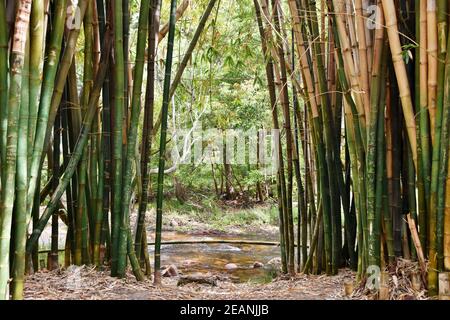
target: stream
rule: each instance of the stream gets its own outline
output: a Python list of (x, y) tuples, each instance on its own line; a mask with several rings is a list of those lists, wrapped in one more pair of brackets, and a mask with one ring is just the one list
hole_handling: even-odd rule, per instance
[[(274, 273), (274, 268), (267, 264), (271, 259), (280, 257), (280, 249), (276, 246), (255, 245), (241, 244), (169, 244), (161, 246), (161, 264), (164, 268), (170, 265), (175, 265), (180, 272), (184, 275), (197, 274), (227, 274), (236, 282), (253, 282), (262, 283), (271, 281)], [(197, 240), (266, 240), (271, 241), (275, 239), (260, 239), (263, 237), (256, 235), (243, 235), (235, 236), (221, 235), (199, 235), (168, 231), (162, 232), (162, 242), (174, 240), (178, 241)], [(237, 265), (238, 269), (228, 270), (224, 266), (231, 263)], [(151, 260), (153, 260), (154, 246), (149, 246)], [(255, 261), (265, 265), (261, 268), (254, 268)]]
[[(227, 275), (235, 282), (249, 282), (263, 283), (270, 282), (276, 272), (274, 265), (268, 264), (271, 259), (280, 257), (280, 248), (277, 246), (273, 246), (246, 244), (210, 244), (194, 243), (196, 244), (166, 244), (161, 246), (161, 266), (164, 268), (170, 265), (175, 265), (181, 275)], [(220, 234), (209, 235), (186, 233), (171, 231), (163, 231), (162, 236), (162, 242), (166, 241), (213, 240), (246, 240), (269, 241), (277, 241), (275, 237), (251, 234), (233, 235)], [(39, 241), (39, 250), (49, 250), (51, 239), (51, 229), (47, 225)], [(60, 249), (64, 248), (66, 228), (64, 224), (60, 223), (59, 245)], [(42, 269), (46, 264), (46, 253), (40, 253), (39, 259)], [(150, 261), (153, 267), (154, 246), (149, 244)], [(234, 264), (238, 267), (233, 270), (227, 270), (224, 266), (228, 264)], [(154, 232), (149, 230), (149, 243), (154, 242)], [(260, 268), (254, 268), (255, 262), (261, 262), (264, 266)], [(64, 264), (64, 253), (60, 252), (60, 264)]]

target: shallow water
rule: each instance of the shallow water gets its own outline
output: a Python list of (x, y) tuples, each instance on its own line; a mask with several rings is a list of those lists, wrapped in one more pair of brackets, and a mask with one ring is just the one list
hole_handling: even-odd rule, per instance
[[(231, 244), (170, 244), (161, 246), (161, 266), (175, 265), (183, 274), (217, 274), (224, 273), (230, 275), (236, 282), (266, 282), (271, 280), (274, 271), (266, 263), (272, 259), (280, 256), (280, 249), (276, 246)], [(242, 235), (238, 237), (225, 235), (213, 236), (208, 236), (187, 234), (176, 232), (163, 232), (162, 238), (162, 242), (166, 241), (175, 240), (179, 241), (186, 240), (262, 240), (272, 241), (275, 239), (264, 239), (260, 236), (254, 235)], [(238, 269), (232, 270), (225, 270), (225, 264), (232, 263), (237, 265)], [(254, 263), (258, 261), (264, 264), (264, 268), (253, 268)], [(154, 246), (149, 246), (151, 260), (153, 257)]]
[[(229, 275), (235, 282), (253, 282), (262, 283), (271, 281), (274, 271), (273, 267), (268, 266), (267, 262), (274, 258), (280, 257), (280, 248), (276, 246), (233, 244), (176, 244), (162, 245), (161, 250), (161, 266), (175, 265), (183, 275), (202, 274), (222, 274)], [(215, 235), (191, 234), (172, 231), (163, 231), (162, 236), (162, 241), (215, 240), (242, 240), (277, 241), (277, 239), (272, 237), (251, 234), (235, 236), (230, 236), (225, 234)], [(39, 242), (39, 246), (40, 250), (47, 250), (50, 248), (51, 236), (51, 228), (48, 226), (44, 231)], [(64, 248), (66, 227), (60, 222), (60, 228), (59, 249)], [(41, 253), (39, 257), (41, 267), (46, 267), (47, 253)], [(236, 264), (238, 268), (234, 270), (226, 270), (225, 265), (229, 263)], [(153, 266), (153, 259), (154, 247), (152, 244), (149, 248), (150, 258)], [(260, 262), (264, 264), (264, 268), (253, 268), (254, 262)], [(154, 232), (148, 232), (149, 236), (148, 242), (154, 242)], [(60, 252), (59, 260), (60, 264), (64, 264), (64, 253)]]

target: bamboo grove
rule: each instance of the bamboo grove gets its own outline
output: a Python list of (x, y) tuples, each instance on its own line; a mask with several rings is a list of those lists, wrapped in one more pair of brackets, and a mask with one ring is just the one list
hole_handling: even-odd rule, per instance
[[(282, 266), (283, 272), (293, 275), (297, 272), (337, 274), (339, 268), (351, 267), (363, 281), (373, 266), (383, 269), (400, 257), (419, 261), (430, 296), (438, 293), (438, 272), (450, 271), (450, 188), (449, 163), (450, 71), (449, 2), (440, 0), (415, 1), (375, 0), (253, 0), (254, 22), (265, 64), (266, 83), (273, 128), (280, 129), (275, 194), (278, 205)], [(201, 17), (181, 62), (175, 69), (173, 59), (176, 24), (191, 1), (138, 0), (137, 39), (130, 57), (130, 1), (79, 0), (75, 6), (70, 0), (1, 0), (0, 5), (0, 153), (1, 176), (0, 243), (0, 298), (22, 299), (25, 275), (39, 269), (38, 241), (46, 225), (51, 223), (51, 248), (48, 258), (50, 268), (59, 268), (59, 220), (66, 225), (64, 264), (110, 266), (111, 276), (124, 277), (129, 266), (138, 281), (151, 276), (146, 219), (152, 182), (149, 164), (152, 157), (157, 157), (156, 206), (154, 281), (160, 284), (161, 229), (164, 212), (164, 192), (165, 160), (170, 105), (212, 12), (222, 1), (206, 0)], [(164, 59), (162, 106), (156, 109), (157, 59)], [(162, 5), (170, 10), (168, 21), (161, 24)], [(166, 41), (165, 57), (158, 57), (158, 45)], [(76, 59), (81, 38), (84, 59)], [(130, 215), (137, 211), (136, 225), (132, 225)]]
[[(267, 80), (273, 111), (273, 127), (280, 127), (280, 120), (285, 136), (285, 149), (279, 153), (278, 192), (285, 272), (292, 274), (296, 271), (333, 274), (346, 265), (356, 270), (359, 278), (363, 280), (370, 276), (374, 267), (384, 269), (399, 257), (419, 261), (423, 281), (432, 296), (438, 293), (438, 272), (449, 271), (450, 201), (448, 186), (449, 114), (449, 72), (448, 1), (373, 1), (363, 0), (305, 1), (301, 0), (277, 1), (255, 0), (254, 4), (266, 63)], [(296, 213), (299, 217), (297, 262), (295, 258), (293, 217)], [(298, 168), (299, 158), (305, 161), (304, 175)], [(298, 198), (297, 212), (293, 213), (292, 198)], [(293, 180), (297, 187), (294, 197)], [(278, 108), (283, 110), (279, 120)]]

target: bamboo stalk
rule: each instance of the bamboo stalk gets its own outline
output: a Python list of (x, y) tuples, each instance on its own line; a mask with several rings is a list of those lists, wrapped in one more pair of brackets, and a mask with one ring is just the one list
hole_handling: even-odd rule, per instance
[(382, 0), (384, 14), (385, 16), (387, 32), (396, 76), (398, 82), (402, 107), (406, 125), (406, 129), (416, 171), (418, 164), (417, 155), (417, 151), (416, 128), (414, 111), (412, 101), (405, 64), (402, 54), (402, 48), (401, 48), (395, 8), (394, 1), (392, 0)]
[[(285, 217), (286, 234), (288, 239), (287, 243), (288, 255), (288, 273), (295, 276), (295, 260), (294, 255), (295, 253), (293, 245), (294, 241), (293, 218), (292, 204), (293, 182), (293, 139), (291, 127), (291, 121), (289, 101), (289, 96), (287, 82), (287, 76), (284, 51), (283, 46), (283, 40), (281, 37), (277, 37), (278, 41), (278, 52), (280, 61), (281, 81), (281, 92), (279, 93), (281, 106), (283, 111), (283, 120), (284, 118), (283, 126), (286, 132), (286, 143), (287, 165), (287, 179), (286, 200), (287, 204)], [(279, 9), (275, 0), (272, 1), (274, 17), (275, 30), (280, 34), (282, 33), (281, 29)]]
[(22, 81), (20, 105), (17, 144), (17, 162), (16, 185), (16, 195), (14, 207), (14, 220), (13, 229), (14, 251), (12, 267), (13, 282), (12, 283), (12, 298), (15, 300), (23, 300), (23, 291), (25, 267), (25, 256), (26, 232), (27, 228), (26, 221), (27, 210), (26, 206), (27, 200), (27, 152), (28, 119), (30, 102), (29, 98), (30, 52), (30, 39), (29, 34), (26, 36), (25, 57), (22, 74)]
[(351, 87), (355, 102), (356, 107), (358, 111), (358, 115), (360, 119), (360, 125), (361, 129), (362, 141), (365, 142), (366, 138), (366, 130), (367, 116), (364, 105), (363, 100), (361, 96), (361, 90), (359, 82), (359, 78), (355, 69), (351, 48), (350, 41), (347, 34), (343, 18), (344, 12), (344, 1), (340, 0), (333, 0), (333, 6), (335, 13), (335, 21), (339, 36), (341, 46), (342, 54), (344, 58), (344, 64), (346, 72), (347, 77), (350, 81)]
[(159, 30), (160, 12), (160, 0), (152, 1), (151, 8), (151, 15), (149, 21), (149, 36), (147, 73), (147, 81), (144, 111), (144, 121), (142, 131), (141, 160), (141, 192), (138, 210), (138, 218), (135, 241), (135, 249), (138, 260), (140, 259), (141, 251), (141, 245), (144, 241), (143, 236), (145, 229), (145, 217), (148, 204), (148, 191), (150, 183), (149, 171), (148, 167), (150, 160), (153, 136), (152, 137), (155, 92), (155, 73), (156, 51), (156, 34)]
[(28, 210), (31, 211), (33, 197), (37, 188), (37, 183), (44, 143), (52, 96), (54, 89), (56, 75), (61, 49), (66, 13), (66, 0), (60, 0), (56, 2), (54, 17), (54, 27), (51, 34), (50, 43), (48, 44), (47, 57), (44, 66), (44, 75), (40, 97), (38, 117), (32, 156), (32, 161), (30, 169), (30, 176), (28, 190)]
[[(127, 239), (127, 233), (130, 228), (129, 213), (130, 200), (132, 191), (131, 186), (133, 171), (133, 165), (135, 161), (135, 150), (137, 142), (137, 135), (138, 125), (141, 108), (141, 101), (142, 83), (144, 68), (145, 47), (148, 30), (148, 22), (149, 0), (142, 0), (140, 8), (138, 30), (138, 35), (136, 53), (133, 88), (132, 92), (131, 115), (130, 126), (128, 134), (128, 139), (126, 147), (126, 151), (125, 170), (122, 189), (122, 217), (120, 229), (119, 244), (119, 256), (117, 272), (120, 277), (125, 276)], [(134, 252), (134, 247), (131, 248)]]
[(434, 145), (436, 114), (438, 77), (438, 40), (436, 7), (436, 0), (427, 0), (427, 38), (428, 66), (428, 108), (430, 119), (430, 131), (432, 141)]
[(31, 52), (30, 61), (30, 107), (28, 129), (28, 142), (29, 146), (28, 151), (29, 162), (28, 166), (31, 166), (31, 160), (36, 130), (37, 118), (39, 110), (39, 101), (41, 89), (41, 80), (43, 76), (43, 60), (44, 38), (44, 12), (45, 8), (43, 0), (32, 1), (31, 23), (30, 32), (31, 45), (30, 54)]
[[(112, 129), (113, 141), (113, 183), (112, 214), (113, 218), (112, 231), (112, 247), (111, 276), (118, 276), (118, 261), (121, 259), (126, 259), (126, 252), (122, 254), (122, 258), (120, 258), (119, 247), (120, 228), (122, 219), (121, 209), (122, 203), (123, 155), (124, 134), (123, 130), (124, 124), (124, 119), (125, 100), (128, 98), (124, 96), (125, 86), (124, 78), (125, 72), (125, 65), (123, 47), (123, 19), (122, 14), (123, 12), (122, 3), (118, 1), (114, 1), (113, 5), (114, 45), (114, 61), (115, 65), (114, 72), (114, 99), (113, 118), (114, 120)], [(127, 238), (127, 232), (123, 235)]]
[(445, 202), (445, 208), (444, 229), (444, 266), (447, 271), (449, 271), (450, 269), (450, 160), (448, 165), (447, 172), (446, 191)]
[(171, 0), (168, 43), (164, 84), (162, 114), (159, 158), (158, 172), (157, 195), (157, 216), (155, 236), (155, 241), (154, 274), (154, 282), (157, 286), (161, 284), (160, 257), (161, 237), (163, 197), (163, 192), (165, 157), (165, 153), (167, 140), (167, 133), (168, 111), (170, 101), (169, 96), (172, 64), (175, 30), (176, 16), (175, 18), (176, 0)]
[[(425, 197), (425, 211), (423, 215), (418, 217), (420, 218), (419, 226), (421, 230), (427, 230), (427, 213), (430, 194), (431, 153), (430, 128), (428, 105), (428, 96), (429, 88), (426, 86), (429, 78), (428, 71), (427, 36), (427, 1), (421, 1), (420, 4), (420, 78), (420, 110), (419, 117), (420, 139), (421, 154), (422, 156), (420, 160), (421, 165)], [(427, 244), (425, 240), (427, 237), (427, 232), (421, 232), (420, 234), (423, 248), (427, 248)]]
[(16, 183), (16, 169), (19, 123), (19, 112), (21, 104), (22, 74), (25, 61), (25, 52), (31, 12), (31, 0), (21, 0), (16, 11), (14, 30), (12, 42), (11, 55), (10, 84), (8, 99), (8, 124), (6, 150), (5, 179), (2, 185), (1, 202), (0, 206), (2, 214), (0, 221), (0, 299), (9, 299), (9, 295), (8, 284), (10, 268), (10, 247), (11, 227)]
[[(273, 58), (269, 53), (268, 43), (272, 34), (268, 25), (265, 29), (262, 20), (262, 13), (267, 20), (267, 6), (264, 0), (260, 4), (258, 0), (254, 0), (255, 10), (261, 41), (262, 51), (265, 58), (265, 65), (271, 109), (272, 121), (274, 130), (279, 130), (279, 125), (277, 109), (277, 101), (275, 89), (274, 63)], [(279, 136), (277, 142), (279, 146), (277, 162), (278, 160), (277, 180), (278, 210), (280, 222), (279, 227), (282, 267), (283, 272), (287, 272), (287, 256), (285, 243), (284, 222), (284, 215), (283, 213), (284, 209), (282, 171), (284, 168), (281, 155), (281, 141)]]
[(362, 0), (356, 0), (355, 3), (356, 19), (357, 33), (358, 39), (359, 61), (360, 82), (363, 98), (364, 108), (365, 106), (366, 123), (369, 124), (370, 122), (370, 98), (369, 71), (367, 56), (368, 56), (367, 49), (366, 32), (365, 21), (363, 13), (362, 4)]
[(426, 265), (423, 251), (421, 245), (418, 233), (416, 228), (415, 221), (412, 219), (410, 214), (407, 214), (407, 219), (408, 223), (411, 233), (412, 237), (416, 250), (420, 267), (422, 274), (422, 278), (425, 283), (426, 276), (425, 278), (426, 270)]
[(65, 191), (73, 175), (82, 156), (82, 152), (87, 142), (93, 120), (96, 110), (95, 106), (99, 98), (108, 65), (109, 57), (112, 44), (110, 29), (107, 29), (105, 33), (105, 40), (103, 46), (103, 50), (98, 72), (95, 79), (91, 95), (87, 112), (84, 117), (82, 127), (75, 147), (71, 158), (64, 172), (61, 177), (58, 187), (53, 193), (52, 197), (40, 219), (38, 224), (34, 226), (33, 232), (27, 242), (26, 250), (27, 254), (30, 254), (34, 248), (48, 220), (51, 216), (58, 206), (59, 200)]
[(7, 74), (8, 66), (8, 39), (6, 13), (5, 3), (1, 1), (0, 6), (0, 153), (1, 179), (2, 187), (5, 183), (5, 177), (4, 177), (6, 161), (7, 132), (8, 122), (8, 110), (7, 106), (8, 98), (8, 72)]

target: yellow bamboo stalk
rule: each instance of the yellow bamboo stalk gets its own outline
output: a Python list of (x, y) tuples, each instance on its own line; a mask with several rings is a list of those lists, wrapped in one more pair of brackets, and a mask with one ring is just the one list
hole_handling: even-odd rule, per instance
[(366, 122), (369, 123), (370, 119), (370, 112), (369, 108), (370, 104), (369, 73), (367, 57), (366, 36), (366, 27), (364, 17), (363, 15), (362, 0), (356, 0), (355, 3), (356, 18), (357, 30), (358, 42), (360, 74), (360, 82), (363, 93), (363, 99), (366, 117)]
[(438, 40), (437, 27), (436, 4), (436, 0), (427, 0), (427, 41), (428, 63), (428, 107), (430, 118), (430, 128), (433, 146), (434, 145), (435, 133), (436, 109), (437, 107), (437, 85), (438, 63), (437, 57), (438, 55)]
[(345, 20), (347, 25), (348, 33), (352, 50), (355, 71), (358, 76), (360, 75), (359, 55), (357, 39), (354, 20), (354, 14), (353, 7), (351, 1), (347, 1), (345, 4), (345, 11), (346, 9)]
[[(275, 77), (274, 81), (277, 91), (277, 92), (281, 92), (280, 65), (280, 60), (278, 55), (278, 51), (275, 45), (276, 41), (273, 41), (273, 36), (272, 31), (276, 31), (272, 24), (271, 14), (269, 12), (266, 0), (261, 0), (260, 3), (262, 13), (262, 17), (266, 22), (267, 27), (265, 28), (266, 38), (268, 41), (268, 45), (270, 52), (271, 57), (273, 60), (274, 73)], [(281, 36), (280, 34), (275, 36)]]
[[(428, 106), (428, 93), (427, 89), (428, 81), (428, 66), (427, 43), (428, 36), (427, 21), (427, 14), (420, 14), (420, 42), (419, 46), (420, 54), (420, 106)], [(420, 12), (423, 13), (427, 12), (427, 5), (426, 1), (420, 1)]]
[(355, 103), (359, 114), (360, 119), (360, 123), (362, 131), (365, 132), (366, 122), (366, 115), (364, 107), (363, 100), (361, 94), (361, 89), (359, 83), (359, 78), (355, 69), (354, 64), (352, 53), (352, 50), (349, 37), (346, 30), (345, 22), (343, 16), (345, 15), (344, 6), (344, 0), (333, 0), (334, 8), (336, 16), (336, 24), (338, 31), (344, 63), (344, 69), (349, 80), (354, 98)]
[(395, 72), (399, 88), (400, 96), (402, 104), (402, 108), (405, 120), (408, 137), (411, 147), (414, 164), (417, 172), (418, 163), (417, 165), (417, 152), (416, 129), (415, 116), (411, 96), (406, 67), (403, 59), (396, 14), (395, 5), (393, 0), (382, 0), (382, 3), (385, 17), (387, 30)]
[(296, 40), (296, 49), (298, 53), (300, 60), (300, 64), (306, 85), (307, 92), (313, 118), (319, 117), (316, 98), (315, 93), (315, 87), (312, 79), (308, 62), (306, 50), (305, 51), (303, 36), (301, 31), (300, 18), (299, 20), (297, 5), (295, 0), (289, 0), (289, 7), (292, 19), (292, 24)]
[[(369, 76), (372, 72), (373, 49), (373, 43), (372, 39), (371, 30), (369, 30), (366, 26), (365, 30), (366, 46), (367, 50), (366, 51), (367, 53), (368, 71)], [(369, 0), (363, 0), (363, 9), (364, 21), (365, 25), (366, 25), (369, 19), (369, 13), (367, 9), (369, 5)]]

